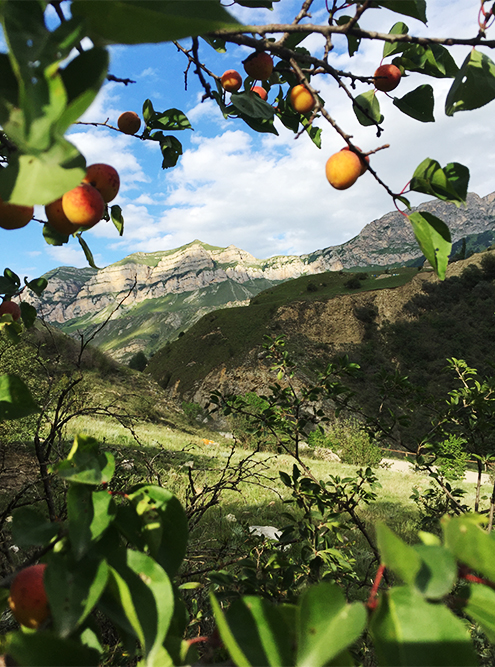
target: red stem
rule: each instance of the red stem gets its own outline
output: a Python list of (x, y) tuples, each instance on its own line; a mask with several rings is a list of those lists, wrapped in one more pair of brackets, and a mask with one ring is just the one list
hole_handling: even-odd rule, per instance
[(385, 564), (380, 564), (377, 571), (373, 585), (371, 589), (367, 604), (368, 610), (374, 610), (378, 603), (377, 597), (378, 591), (379, 586), (384, 573), (385, 568)]

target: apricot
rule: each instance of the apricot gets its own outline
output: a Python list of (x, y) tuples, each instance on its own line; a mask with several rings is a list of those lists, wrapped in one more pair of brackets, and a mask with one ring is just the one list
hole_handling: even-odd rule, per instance
[(82, 227), (89, 228), (93, 226), (102, 218), (105, 207), (105, 203), (99, 191), (94, 187), (88, 183), (83, 182), (78, 186), (64, 194), (62, 198), (62, 205), (63, 211), (69, 221), (78, 227)]
[(232, 69), (225, 71), (221, 78), (221, 83), (223, 88), (228, 92), (237, 92), (241, 88), (242, 82), (242, 78), (240, 74), (235, 70)]
[(45, 206), (45, 215), (50, 226), (57, 231), (63, 234), (67, 235), (75, 233), (79, 227), (71, 222), (67, 217), (63, 209), (62, 202), (62, 197)]
[(124, 133), (129, 135), (133, 135), (137, 133), (140, 128), (141, 124), (141, 120), (138, 114), (132, 111), (126, 111), (121, 114), (118, 119), (117, 124), (119, 129)]
[(46, 567), (46, 564), (38, 564), (26, 568), (20, 571), (13, 580), (10, 590), (8, 602), (14, 616), (19, 623), (29, 628), (36, 629), (47, 619), (50, 614), (47, 597), (43, 581), (44, 572)]
[(21, 228), (27, 225), (34, 215), (34, 207), (30, 206), (24, 206), (12, 204), (5, 202), (0, 197), (0, 227), (9, 230)]
[[(368, 156), (363, 157), (363, 156), (358, 155), (361, 161), (361, 174), (359, 175), (363, 175), (367, 169), (367, 167), (370, 161)], [(348, 145), (342, 149), (343, 151), (347, 150), (347, 151), (351, 150)], [(357, 146), (354, 147), (359, 151), (362, 152), (360, 148)]]
[(102, 197), (105, 203), (108, 203), (116, 197), (120, 187), (120, 180), (118, 172), (111, 166), (103, 163), (99, 163), (88, 166), (87, 168), (85, 177), (82, 182), (84, 183), (88, 183), (98, 190)]
[(249, 76), (256, 80), (268, 80), (272, 74), (273, 68), (273, 59), (267, 52), (253, 52), (247, 59), (243, 61), (244, 69)]
[(348, 188), (353, 185), (361, 174), (361, 160), (355, 153), (349, 150), (342, 150), (337, 153), (333, 154), (327, 161), (325, 170), (327, 179), (332, 186), (340, 191)]
[(21, 310), (18, 304), (14, 302), (9, 299), (5, 299), (0, 305), (0, 316), (7, 314), (11, 314), (13, 321), (18, 321), (21, 316)]
[(289, 97), (291, 105), (296, 112), (301, 113), (306, 113), (312, 110), (316, 104), (313, 96), (303, 83), (295, 86), (291, 89)]
[(255, 86), (251, 88), (251, 92), (253, 92), (260, 96), (261, 98), (262, 99), (266, 101), (268, 96), (267, 92), (263, 87), (259, 86)]
[(393, 91), (399, 84), (401, 77), (401, 72), (399, 68), (392, 64), (385, 64), (378, 67), (374, 74), (374, 82), (376, 89), (385, 92)]

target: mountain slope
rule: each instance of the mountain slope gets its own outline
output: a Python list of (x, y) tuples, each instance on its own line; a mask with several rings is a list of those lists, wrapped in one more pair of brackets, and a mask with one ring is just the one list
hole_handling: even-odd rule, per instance
[[(167, 341), (172, 340), (199, 320), (204, 314), (220, 308), (244, 306), (258, 293), (282, 282), (302, 276), (349, 269), (353, 267), (373, 267), (420, 265), (423, 260), (407, 220), (397, 211), (368, 224), (359, 235), (342, 245), (334, 246), (302, 256), (279, 256), (261, 260), (233, 246), (222, 248), (208, 245), (197, 240), (178, 249), (151, 253), (135, 253), (101, 270), (62, 267), (47, 274), (49, 282), (41, 300), (32, 299), (47, 321), (56, 325), (69, 334), (83, 332), (86, 337), (97, 330), (106, 319), (111, 318), (104, 328), (96, 334), (93, 342), (117, 359), (125, 361), (140, 350), (150, 356)], [(482, 198), (470, 193), (467, 207), (458, 209), (454, 205), (435, 200), (419, 207), (447, 220), (455, 243), (467, 238), (467, 250), (488, 247), (495, 239), (495, 193)], [(121, 307), (115, 312), (116, 306), (121, 302)]]

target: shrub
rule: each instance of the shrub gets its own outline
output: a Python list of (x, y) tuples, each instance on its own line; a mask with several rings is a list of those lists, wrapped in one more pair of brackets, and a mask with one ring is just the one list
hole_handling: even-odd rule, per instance
[(128, 364), (129, 368), (143, 372), (147, 365), (148, 360), (144, 352), (140, 351), (132, 356)]
[(361, 287), (360, 280), (357, 276), (354, 276), (350, 278), (344, 283), (344, 286), (350, 289), (358, 289)]
[(192, 402), (183, 401), (181, 405), (183, 411), (186, 417), (190, 423), (195, 423), (204, 419), (205, 415), (205, 411), (198, 403)]
[(447, 440), (441, 443), (438, 451), (440, 455), (437, 461), (439, 470), (448, 480), (456, 480), (463, 479), (466, 469), (466, 467), (469, 456), (465, 450), (466, 440), (450, 434)]
[(381, 450), (376, 443), (371, 440), (369, 436), (362, 428), (358, 421), (350, 419), (338, 419), (331, 423), (325, 434), (318, 430), (311, 433), (308, 438), (308, 445), (327, 448), (338, 454), (342, 462), (351, 465), (377, 467), (382, 459), (382, 454)]

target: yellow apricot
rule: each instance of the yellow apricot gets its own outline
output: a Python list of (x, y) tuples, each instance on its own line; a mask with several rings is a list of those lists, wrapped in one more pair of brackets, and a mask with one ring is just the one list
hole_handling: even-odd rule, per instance
[(354, 152), (342, 150), (332, 155), (327, 161), (325, 169), (327, 178), (330, 184), (335, 188), (339, 190), (343, 190), (348, 188), (353, 185), (361, 174), (361, 160)]
[(300, 113), (306, 113), (312, 110), (316, 104), (313, 96), (307, 88), (302, 83), (292, 88), (290, 92), (290, 103), (294, 110)]

